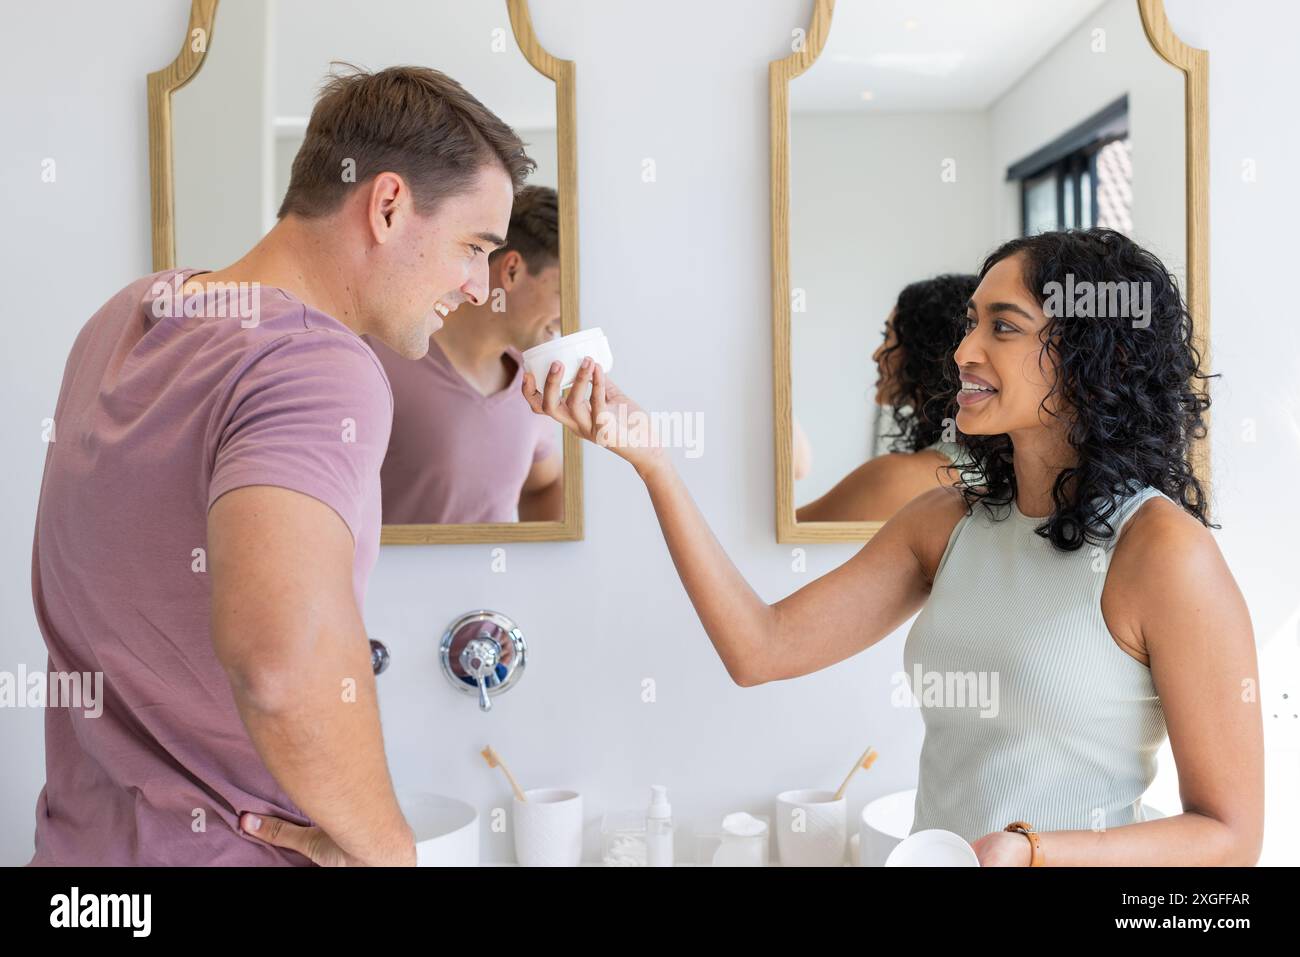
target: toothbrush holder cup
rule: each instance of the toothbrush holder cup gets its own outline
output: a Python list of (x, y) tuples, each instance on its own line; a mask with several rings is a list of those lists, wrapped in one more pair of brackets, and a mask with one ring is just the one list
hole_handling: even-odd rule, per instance
[(781, 792), (776, 799), (775, 829), (781, 866), (822, 867), (843, 865), (847, 844), (847, 828), (846, 797), (835, 800), (833, 791), (814, 789), (799, 789)]
[(571, 867), (580, 865), (583, 839), (583, 805), (581, 793), (571, 790), (548, 788), (525, 789), (526, 802), (513, 797), (514, 846), (519, 865), (527, 867)]

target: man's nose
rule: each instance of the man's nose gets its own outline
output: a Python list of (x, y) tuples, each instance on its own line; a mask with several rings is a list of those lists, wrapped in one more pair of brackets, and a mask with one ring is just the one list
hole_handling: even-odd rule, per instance
[(462, 287), (462, 291), (475, 306), (480, 306), (486, 303), (488, 294), (489, 269), (485, 260), (480, 267), (476, 267)]

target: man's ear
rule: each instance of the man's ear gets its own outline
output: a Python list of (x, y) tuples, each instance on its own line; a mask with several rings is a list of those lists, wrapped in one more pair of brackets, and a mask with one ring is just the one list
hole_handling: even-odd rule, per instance
[(508, 250), (500, 258), (499, 281), (501, 287), (508, 291), (516, 285), (524, 273), (526, 266), (522, 257), (517, 250)]
[(398, 217), (411, 214), (411, 194), (400, 175), (390, 172), (382, 172), (373, 177), (367, 195), (367, 219), (374, 241), (381, 244), (386, 242), (397, 225)]

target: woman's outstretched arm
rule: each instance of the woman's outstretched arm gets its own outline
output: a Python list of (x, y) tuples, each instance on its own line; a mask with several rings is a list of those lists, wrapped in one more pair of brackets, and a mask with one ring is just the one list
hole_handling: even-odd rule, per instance
[(958, 515), (950, 497), (924, 496), (893, 519), (853, 559), (774, 604), (768, 604), (754, 592), (721, 547), (667, 455), (659, 448), (633, 445), (634, 436), (617, 434), (617, 423), (635, 422), (642, 410), (605, 377), (599, 366), (587, 359), (567, 397), (561, 397), (562, 371), (553, 366), (544, 390), (538, 394), (532, 375), (526, 375), (523, 391), (534, 411), (550, 415), (582, 437), (606, 447), (630, 462), (644, 481), (678, 574), (705, 630), (733, 680), (744, 687), (814, 672), (856, 654), (892, 632), (919, 608), (929, 590), (926, 569), (934, 567), (933, 534), (917, 535), (918, 529), (936, 527), (935, 512), (951, 511), (952, 517), (941, 537), (944, 544)]

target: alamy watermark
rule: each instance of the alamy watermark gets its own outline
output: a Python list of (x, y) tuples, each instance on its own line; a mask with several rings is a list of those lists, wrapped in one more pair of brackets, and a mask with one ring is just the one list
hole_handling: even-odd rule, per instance
[(63, 707), (82, 710), (86, 718), (98, 718), (103, 712), (103, 672), (91, 672), (29, 671), (21, 664), (17, 672), (0, 671), (0, 708), (45, 707)]
[(616, 413), (607, 409), (599, 414), (596, 421), (596, 441), (608, 447), (629, 448), (684, 448), (686, 458), (699, 458), (703, 453), (703, 413), (628, 410), (627, 406), (619, 405)]
[(203, 292), (188, 294), (183, 293), (184, 284), (179, 272), (174, 274), (172, 281), (157, 280), (150, 289), (152, 314), (156, 319), (182, 317), (189, 318), (238, 318), (242, 328), (252, 328), (260, 323), (260, 282), (203, 282)]
[(896, 707), (953, 708), (980, 708), (980, 717), (996, 717), (1000, 710), (998, 688), (1000, 675), (995, 671), (924, 671), (920, 664), (915, 663), (910, 677), (906, 671), (898, 671), (890, 678), (895, 691), (891, 694), (891, 703)]
[(49, 923), (52, 928), (119, 928), (131, 930), (134, 937), (148, 937), (151, 932), (151, 893), (84, 893), (75, 884), (67, 894), (57, 894), (51, 897)]
[(1144, 329), (1150, 326), (1152, 290), (1150, 281), (1095, 282), (1088, 280), (1076, 281), (1073, 273), (1067, 273), (1064, 283), (1053, 280), (1044, 285), (1043, 311), (1049, 317), (1118, 318), (1132, 319), (1132, 328)]

